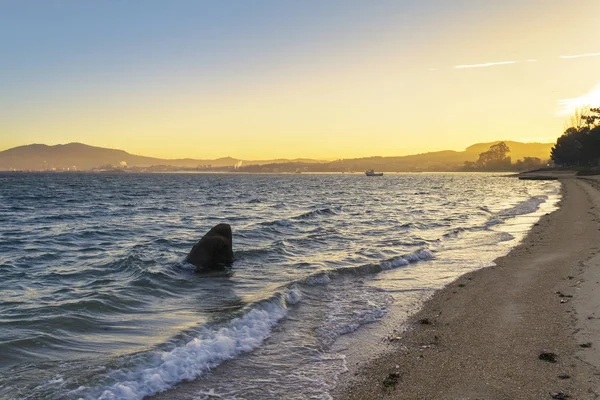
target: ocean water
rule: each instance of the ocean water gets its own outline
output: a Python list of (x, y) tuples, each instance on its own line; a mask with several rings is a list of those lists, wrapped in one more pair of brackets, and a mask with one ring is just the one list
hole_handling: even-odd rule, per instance
[[(386, 321), (391, 306), (404, 307), (408, 316), (429, 294), (466, 272), (491, 265), (493, 259), (508, 252), (543, 214), (554, 209), (560, 196), (559, 182), (525, 181), (489, 174), (387, 174), (382, 177), (346, 174), (243, 175), (233, 174), (32, 174), (0, 173), (0, 399), (138, 399), (159, 394), (159, 399), (324, 399), (348, 369), (341, 339)], [(235, 262), (229, 270), (199, 275), (182, 259), (203, 234), (220, 221), (232, 224)]]

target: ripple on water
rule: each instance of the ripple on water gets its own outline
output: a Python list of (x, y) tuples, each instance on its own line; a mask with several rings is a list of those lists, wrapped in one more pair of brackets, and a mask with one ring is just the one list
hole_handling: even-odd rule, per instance
[[(150, 391), (144, 370), (156, 371), (170, 385), (200, 374), (229, 358), (228, 368), (245, 377), (225, 388), (218, 384), (219, 368), (206, 378), (203, 390), (227, 393), (282, 393), (282, 386), (310, 396), (305, 382), (314, 382), (315, 393), (326, 393), (344, 367), (343, 357), (325, 351), (337, 337), (384, 316), (391, 296), (427, 290), (467, 268), (475, 268), (481, 258), (517, 238), (507, 221), (524, 213), (541, 212), (548, 200), (556, 197), (557, 183), (515, 181), (486, 175), (394, 175), (375, 180), (356, 175), (286, 175), (104, 174), (1, 174), (3, 202), (0, 206), (0, 359), (0, 397), (17, 398), (27, 392), (34, 398), (73, 399), (87, 396), (93, 388), (108, 390), (128, 376), (138, 394)], [(219, 221), (234, 224), (235, 265), (225, 272), (197, 274), (182, 259), (204, 233)], [(185, 369), (169, 369), (160, 362), (162, 356), (171, 357)], [(247, 313), (266, 301), (271, 302), (262, 312), (249, 319)], [(384, 271), (394, 271), (394, 279), (376, 280)], [(428, 279), (410, 271), (424, 271)], [(239, 336), (246, 332), (257, 333), (253, 337)], [(429, 269), (418, 265), (436, 265)]]

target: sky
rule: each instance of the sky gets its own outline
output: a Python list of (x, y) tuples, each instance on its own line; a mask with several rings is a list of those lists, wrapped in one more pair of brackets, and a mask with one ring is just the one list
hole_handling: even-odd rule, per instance
[(597, 24), (600, 7), (599, 0), (319, 0), (119, 0), (91, 1), (69, 0), (0, 0), (0, 150), (32, 143), (56, 144), (74, 142), (125, 150), (131, 153), (166, 158), (214, 158), (228, 156), (246, 159), (309, 157), (323, 159), (402, 155), (447, 149), (460, 150), (474, 143), (501, 140), (552, 142), (563, 132), (566, 121), (575, 108), (588, 104), (600, 106), (600, 47)]

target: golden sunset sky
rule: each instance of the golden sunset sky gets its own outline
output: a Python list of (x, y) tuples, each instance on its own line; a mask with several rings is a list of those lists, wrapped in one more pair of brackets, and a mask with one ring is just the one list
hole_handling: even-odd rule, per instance
[(577, 105), (600, 105), (600, 47), (598, 22), (600, 0), (495, 0), (294, 1), (288, 0), (143, 1), (0, 0), (0, 150), (32, 143), (58, 144), (77, 141), (92, 145), (123, 149), (132, 153), (167, 158), (214, 158), (226, 156), (249, 159), (309, 157), (325, 159), (400, 155), (447, 149), (461, 150), (472, 143), (499, 140), (552, 142), (563, 132), (565, 119)]

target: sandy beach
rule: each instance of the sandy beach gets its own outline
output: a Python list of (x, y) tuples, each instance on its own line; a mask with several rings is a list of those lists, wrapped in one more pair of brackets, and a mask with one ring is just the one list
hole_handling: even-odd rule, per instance
[(399, 340), (388, 341), (389, 351), (341, 377), (334, 399), (592, 399), (600, 397), (600, 181), (563, 175), (561, 179), (563, 197), (558, 210), (541, 218), (522, 242), (507, 255), (496, 260), (494, 266), (464, 275), (433, 296), (409, 322), (408, 328)]

